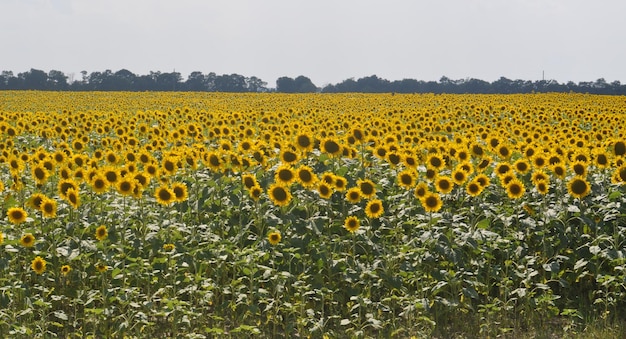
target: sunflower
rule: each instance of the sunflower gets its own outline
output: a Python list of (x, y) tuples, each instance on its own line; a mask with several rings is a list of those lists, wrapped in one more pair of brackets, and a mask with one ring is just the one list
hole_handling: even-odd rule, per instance
[(133, 175), (133, 178), (138, 185), (142, 188), (146, 188), (150, 182), (150, 176), (143, 172), (138, 172)]
[(587, 174), (587, 165), (585, 162), (581, 161), (576, 161), (572, 163), (571, 163), (570, 167), (573, 172), (574, 172), (576, 176), (585, 177)]
[(496, 152), (501, 159), (509, 159), (511, 156), (511, 150), (508, 145), (504, 144), (500, 144), (496, 149)]
[(505, 188), (506, 188), (507, 194), (510, 199), (517, 199), (521, 198), (524, 194), (525, 192), (525, 188), (522, 182), (518, 179), (513, 179), (508, 182), (508, 183)]
[(484, 156), (484, 157), (480, 159), (480, 161), (477, 166), (477, 170), (480, 172), (483, 171), (489, 167), (492, 161), (492, 158), (488, 156)]
[(626, 165), (622, 165), (615, 170), (612, 176), (612, 182), (615, 184), (621, 184), (626, 183)]
[(106, 178), (102, 175), (98, 173), (96, 173), (91, 180), (91, 184), (93, 191), (99, 194), (103, 193), (107, 191), (108, 191), (110, 185)]
[(484, 189), (482, 185), (476, 180), (475, 179), (471, 181), (466, 185), (466, 190), (467, 194), (473, 197), (475, 197), (481, 194)]
[(424, 196), (420, 201), (426, 212), (436, 212), (440, 210), (443, 205), (442, 201), (438, 194), (433, 192), (427, 192)]
[(168, 205), (174, 202), (176, 198), (176, 196), (174, 192), (168, 187), (164, 186), (161, 186), (155, 190), (154, 197), (155, 197), (157, 202), (162, 205)]
[(174, 182), (176, 183), (172, 183), (171, 188), (175, 195), (175, 200), (178, 202), (182, 202), (187, 200), (188, 198), (188, 190), (186, 184), (179, 182)]
[(20, 245), (22, 245), (24, 247), (33, 247), (35, 243), (35, 238), (32, 233), (24, 233), (20, 239)]
[(101, 173), (102, 173), (106, 180), (109, 185), (113, 185), (117, 183), (121, 176), (118, 168), (117, 168), (109, 166), (104, 168), (103, 168)]
[(8, 209), (7, 214), (9, 221), (14, 224), (20, 224), (24, 222), (25, 222), (28, 216), (27, 212), (22, 208), (20, 207), (12, 207)]
[(438, 171), (432, 168), (427, 168), (425, 175), (425, 176), (428, 180), (432, 182), (437, 176), (438, 175)]
[(59, 196), (65, 199), (67, 195), (67, 191), (70, 189), (74, 189), (75, 191), (79, 191), (78, 184), (72, 179), (63, 179), (59, 181), (58, 186), (58, 190)]
[(285, 187), (277, 183), (271, 185), (268, 189), (268, 194), (270, 199), (275, 205), (280, 206), (285, 206), (289, 204), (292, 198), (290, 191)]
[(136, 184), (135, 180), (129, 177), (123, 177), (118, 181), (116, 185), (116, 189), (121, 195), (128, 196), (132, 195), (136, 186)]
[(258, 201), (260, 197), (263, 192), (262, 188), (258, 184), (253, 186), (249, 189), (249, 195), (254, 201)]
[(476, 176), (473, 180), (480, 184), (483, 189), (489, 186), (490, 184), (490, 178), (486, 175), (482, 173), (481, 173)]
[(208, 167), (215, 172), (219, 172), (222, 170), (224, 161), (222, 159), (219, 152), (215, 151), (212, 151), (205, 154), (205, 162)]
[(39, 193), (35, 193), (31, 195), (31, 196), (28, 200), (27, 205), (37, 210), (40, 210), (42, 201), (47, 198), (44, 194)]
[(282, 150), (281, 149), (280, 158), (283, 163), (292, 165), (298, 161), (299, 157), (297, 153), (291, 149), (287, 148)]
[(418, 165), (418, 162), (417, 157), (411, 154), (405, 154), (402, 159), (403, 162), (406, 167), (411, 169), (416, 170)]
[(106, 227), (107, 226), (102, 225), (98, 227), (97, 226), (95, 233), (95, 238), (99, 241), (101, 241), (107, 238), (108, 236), (108, 231)]
[(1, 245), (4, 241), (4, 235), (1, 231), (0, 233), (0, 243)]
[(535, 186), (538, 192), (543, 195), (547, 194), (549, 189), (549, 183), (544, 181), (540, 181), (536, 183)]
[(177, 172), (179, 168), (177, 164), (180, 160), (179, 157), (172, 156), (168, 156), (163, 159), (161, 165), (161, 169), (168, 175), (173, 175)]
[(513, 171), (513, 169), (510, 164), (503, 162), (501, 162), (496, 165), (494, 170), (497, 176), (501, 177), (506, 175)]
[(451, 177), (453, 181), (456, 185), (462, 185), (466, 182), (467, 178), (467, 172), (460, 168), (457, 168), (452, 172)]
[(295, 181), (296, 181), (296, 174), (295, 172), (289, 164), (283, 164), (278, 167), (275, 172), (274, 177), (275, 182), (279, 183), (285, 186), (289, 186), (290, 185)]
[(438, 192), (442, 194), (446, 194), (451, 192), (454, 187), (454, 183), (450, 177), (441, 175), (443, 176), (438, 176), (435, 181), (435, 187)]
[(107, 271), (108, 270), (108, 266), (102, 263), (100, 263), (95, 266), (97, 271), (100, 273), (103, 273)]
[(347, 201), (354, 204), (359, 202), (362, 198), (361, 194), (361, 190), (357, 187), (352, 187), (346, 191), (345, 198)]
[(340, 155), (342, 151), (342, 148), (337, 141), (331, 138), (325, 138), (320, 144), (322, 152), (334, 156)]
[(297, 182), (301, 185), (306, 188), (310, 188), (314, 187), (318, 179), (316, 175), (314, 173), (312, 168), (308, 166), (304, 165), (301, 165), (296, 171), (296, 178)]
[(557, 178), (561, 179), (565, 179), (565, 178), (567, 174), (567, 170), (565, 166), (564, 165), (560, 163), (557, 163), (553, 165), (552, 164), (551, 169), (552, 171)]
[(335, 191), (342, 192), (346, 190), (347, 186), (347, 180), (345, 177), (337, 175), (335, 175), (334, 180), (334, 185), (333, 187)]
[(619, 156), (626, 155), (626, 142), (621, 140), (619, 141), (618, 141), (613, 144), (613, 152), (615, 156)]
[(281, 233), (277, 231), (273, 231), (269, 233), (267, 238), (270, 244), (274, 246), (280, 243), (280, 242), (282, 238)]
[(360, 223), (359, 219), (355, 216), (348, 216), (344, 221), (344, 228), (348, 231), (352, 233), (355, 233), (360, 227)]
[(156, 177), (160, 176), (160, 171), (157, 165), (152, 163), (150, 164), (145, 165), (144, 170), (145, 173), (151, 177)]
[(397, 178), (398, 185), (406, 189), (410, 189), (415, 185), (416, 179), (415, 175), (413, 171), (408, 169), (406, 169), (398, 173)]
[(600, 151), (596, 151), (594, 155), (594, 162), (597, 167), (602, 169), (606, 168), (610, 166), (610, 160), (608, 155), (604, 152)]
[(532, 183), (535, 184), (540, 181), (549, 181), (549, 176), (542, 170), (539, 169), (532, 172), (531, 179)]
[(31, 172), (33, 178), (37, 184), (41, 185), (45, 183), (49, 177), (50, 176), (50, 172), (42, 165), (38, 164), (38, 165), (32, 167)]
[(330, 186), (333, 186), (334, 184), (335, 179), (335, 175), (333, 172), (327, 171), (328, 172), (324, 172), (320, 177), (320, 181), (324, 182)]
[(357, 181), (357, 185), (360, 191), (362, 197), (366, 198), (367, 199), (372, 197), (375, 196), (376, 192), (376, 188), (374, 182), (368, 179), (361, 179)]
[(63, 265), (60, 270), (60, 271), (63, 276), (67, 276), (70, 272), (71, 271), (71, 267), (68, 265)]
[(365, 212), (367, 217), (372, 219), (377, 218), (378, 218), (383, 215), (384, 211), (383, 204), (382, 206), (382, 201), (378, 199), (374, 199), (369, 201), (365, 207)]
[(258, 182), (255, 175), (250, 173), (246, 173), (241, 175), (242, 181), (242, 183), (246, 189), (250, 189), (252, 187), (259, 184), (258, 183)]
[(534, 168), (539, 169), (543, 168), (544, 166), (548, 165), (548, 159), (542, 154), (535, 154), (532, 158), (532, 163)]
[(42, 211), (42, 216), (48, 218), (52, 218), (56, 217), (57, 209), (57, 204), (56, 200), (45, 197), (44, 198), (41, 202), (40, 207), (41, 213)]
[(44, 273), (46, 269), (46, 261), (42, 258), (39, 255), (32, 260), (31, 264), (31, 268), (35, 273), (40, 274)]
[(323, 181), (320, 181), (318, 185), (317, 190), (321, 198), (325, 199), (329, 199), (332, 196), (333, 190), (332, 186), (331, 186), (327, 183)]
[(70, 179), (72, 176), (72, 172), (70, 168), (66, 166), (62, 166), (58, 171), (58, 174), (60, 178), (65, 179)]
[(589, 184), (584, 177), (580, 176), (575, 176), (569, 181), (567, 186), (568, 192), (572, 197), (581, 199), (590, 193), (591, 189)]
[(315, 144), (313, 139), (309, 134), (305, 133), (300, 133), (295, 136), (295, 144), (298, 149), (302, 151), (307, 152), (312, 150)]
[(428, 192), (429, 194), (428, 186), (425, 182), (421, 182), (415, 187), (414, 192), (414, 196), (418, 199), (422, 199)]
[(120, 162), (121, 159), (115, 151), (111, 150), (108, 150), (104, 156), (105, 161), (111, 165), (115, 165)]
[(519, 159), (513, 163), (513, 168), (517, 173), (522, 174), (526, 174), (530, 169), (530, 165), (526, 159), (520, 158), (522, 159)]
[(428, 168), (431, 168), (435, 170), (439, 170), (443, 169), (446, 165), (446, 163), (444, 159), (440, 154), (435, 153), (431, 154), (427, 157), (427, 159), (426, 164)]

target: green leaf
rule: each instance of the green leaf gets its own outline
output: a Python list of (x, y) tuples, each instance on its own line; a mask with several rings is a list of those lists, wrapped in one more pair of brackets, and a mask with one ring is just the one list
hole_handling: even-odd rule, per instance
[(476, 228), (481, 229), (488, 229), (490, 224), (490, 220), (485, 218), (486, 219), (483, 219), (476, 224)]

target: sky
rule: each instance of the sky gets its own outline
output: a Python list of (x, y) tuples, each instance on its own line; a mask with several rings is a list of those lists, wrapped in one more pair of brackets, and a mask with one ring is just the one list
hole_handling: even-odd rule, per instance
[(626, 10), (626, 1), (618, 0), (314, 0), (0, 0), (0, 70), (12, 71), (16, 74), (33, 68), (45, 71), (58, 70), (79, 79), (83, 70), (89, 72), (126, 69), (138, 75), (147, 74), (151, 71), (180, 72), (184, 80), (193, 71), (257, 76), (274, 88), (278, 77), (307, 76), (318, 86), (374, 75), (389, 80), (411, 79), (437, 81), (443, 76), (453, 79), (475, 78), (491, 82), (502, 77), (527, 80), (594, 81), (603, 77), (607, 82), (620, 81), (626, 84), (626, 29), (622, 18)]

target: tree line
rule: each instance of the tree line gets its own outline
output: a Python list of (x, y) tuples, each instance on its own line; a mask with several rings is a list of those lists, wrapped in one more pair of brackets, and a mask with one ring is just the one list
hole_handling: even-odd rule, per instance
[(292, 78), (284, 76), (277, 79), (275, 88), (267, 88), (268, 83), (255, 76), (248, 77), (237, 74), (226, 74), (218, 75), (213, 72), (206, 74), (197, 71), (191, 72), (185, 80), (179, 72), (149, 72), (149, 74), (137, 75), (125, 69), (114, 72), (107, 70), (103, 72), (92, 72), (82, 71), (80, 79), (74, 79), (73, 75), (69, 76), (60, 71), (54, 70), (47, 72), (35, 69), (16, 74), (11, 71), (1, 71), (0, 76), (0, 90), (40, 90), (63, 91), (199, 91), (222, 92), (244, 92), (321, 93), (359, 92), (368, 93), (416, 93), (501, 94), (547, 92), (575, 92), (611, 95), (626, 95), (626, 86), (617, 81), (609, 82), (602, 78), (592, 82), (575, 82), (560, 83), (554, 80), (514, 80), (503, 77), (491, 82), (473, 78), (454, 80), (444, 76), (438, 81), (425, 81), (410, 79), (390, 81), (374, 75), (356, 79), (350, 78), (336, 84), (329, 84), (319, 88), (307, 77), (302, 75)]

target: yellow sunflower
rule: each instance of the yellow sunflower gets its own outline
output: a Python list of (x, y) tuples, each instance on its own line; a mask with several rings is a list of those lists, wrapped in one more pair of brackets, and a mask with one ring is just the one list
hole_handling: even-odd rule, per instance
[(321, 198), (325, 199), (329, 199), (332, 196), (333, 190), (332, 186), (331, 186), (327, 183), (323, 181), (320, 181), (318, 185), (317, 190)]
[(441, 199), (437, 193), (431, 192), (429, 192), (425, 194), (425, 195), (420, 201), (426, 212), (435, 212), (439, 211), (442, 207), (443, 203)]
[(357, 232), (360, 227), (360, 223), (359, 219), (355, 216), (348, 216), (344, 221), (344, 228), (348, 231), (352, 233)]
[(107, 238), (108, 236), (108, 231), (105, 225), (98, 226), (95, 232), (95, 238), (99, 241), (101, 241)]
[(169, 205), (175, 201), (176, 197), (175, 193), (168, 187), (164, 186), (161, 186), (155, 190), (154, 197), (155, 197), (157, 202), (162, 205)]
[(33, 247), (35, 243), (35, 239), (36, 240), (32, 233), (24, 233), (20, 239), (20, 245), (22, 245), (24, 247)]
[(365, 208), (365, 212), (368, 218), (369, 218), (373, 219), (378, 218), (383, 215), (384, 211), (384, 208), (382, 204), (382, 201), (378, 199), (373, 199), (368, 202)]
[(277, 231), (273, 231), (268, 234), (268, 240), (270, 244), (274, 246), (280, 243), (280, 242), (282, 238), (281, 233)]
[(567, 186), (568, 192), (571, 196), (579, 199), (583, 198), (589, 194), (591, 190), (591, 188), (589, 184), (584, 177), (580, 176), (575, 176), (569, 181)]
[(306, 188), (310, 188), (314, 187), (318, 180), (317, 176), (316, 176), (311, 167), (305, 165), (301, 165), (296, 171), (296, 178), (297, 182), (301, 185)]
[(107, 191), (108, 191), (110, 185), (106, 178), (102, 175), (98, 173), (96, 173), (92, 178), (90, 182), (91, 182), (91, 186), (93, 191), (99, 194), (103, 193)]
[(326, 138), (320, 142), (321, 150), (324, 153), (326, 153), (332, 156), (336, 156), (341, 154), (342, 152), (342, 148), (339, 143), (335, 140), (331, 138)]
[(471, 180), (466, 186), (466, 190), (467, 194), (473, 197), (475, 197), (481, 194), (484, 189), (482, 185), (476, 180)]
[(374, 182), (368, 179), (362, 179), (357, 181), (357, 185), (360, 191), (362, 197), (366, 198), (370, 198), (376, 195), (376, 188)]
[(45, 197), (41, 202), (40, 209), (42, 213), (42, 216), (46, 218), (52, 218), (56, 217), (57, 209), (57, 204), (56, 200)]
[(409, 169), (402, 170), (404, 171), (399, 172), (396, 179), (397, 179), (398, 185), (406, 189), (410, 189), (414, 186), (416, 181), (416, 177), (414, 171)]
[(72, 268), (68, 265), (63, 265), (60, 270), (62, 275), (65, 276), (66, 276), (70, 273), (71, 269)]
[(263, 190), (258, 184), (253, 186), (249, 189), (249, 195), (254, 201), (258, 201), (260, 197), (263, 192)]
[(289, 204), (292, 198), (290, 191), (285, 187), (281, 185), (275, 183), (270, 186), (267, 191), (269, 197), (272, 202), (277, 206), (285, 206)]
[(421, 182), (415, 187), (414, 192), (414, 196), (418, 199), (422, 199), (428, 193), (429, 193), (428, 185), (424, 182)]
[(354, 204), (359, 202), (362, 198), (360, 189), (357, 187), (352, 187), (346, 191), (345, 198), (349, 202)]
[(50, 172), (42, 165), (38, 164), (38, 165), (32, 167), (31, 172), (31, 174), (36, 183), (40, 185), (44, 184), (50, 176)]
[(435, 187), (438, 192), (442, 194), (446, 194), (451, 192), (454, 187), (454, 183), (450, 177), (441, 175), (443, 176), (437, 176), (436, 180), (435, 181)]
[(8, 209), (7, 214), (9, 221), (14, 224), (20, 224), (24, 222), (25, 222), (28, 216), (27, 212), (22, 208), (20, 207), (12, 207)]
[(295, 172), (289, 164), (283, 164), (277, 168), (275, 172), (274, 177), (275, 182), (279, 183), (285, 186), (289, 186), (290, 185), (295, 181), (297, 177)]
[(188, 190), (186, 184), (185, 184), (181, 182), (174, 182), (176, 183), (172, 183), (171, 188), (175, 195), (175, 200), (178, 202), (182, 202), (187, 200), (188, 198)]
[(39, 256), (32, 260), (31, 264), (31, 268), (34, 272), (38, 274), (42, 274), (45, 272), (46, 268), (46, 262), (44, 259)]
[(525, 188), (523, 184), (520, 180), (515, 178), (515, 179), (510, 180), (506, 186), (506, 191), (509, 198), (514, 199), (518, 199), (522, 197), (523, 196), (525, 192)]

